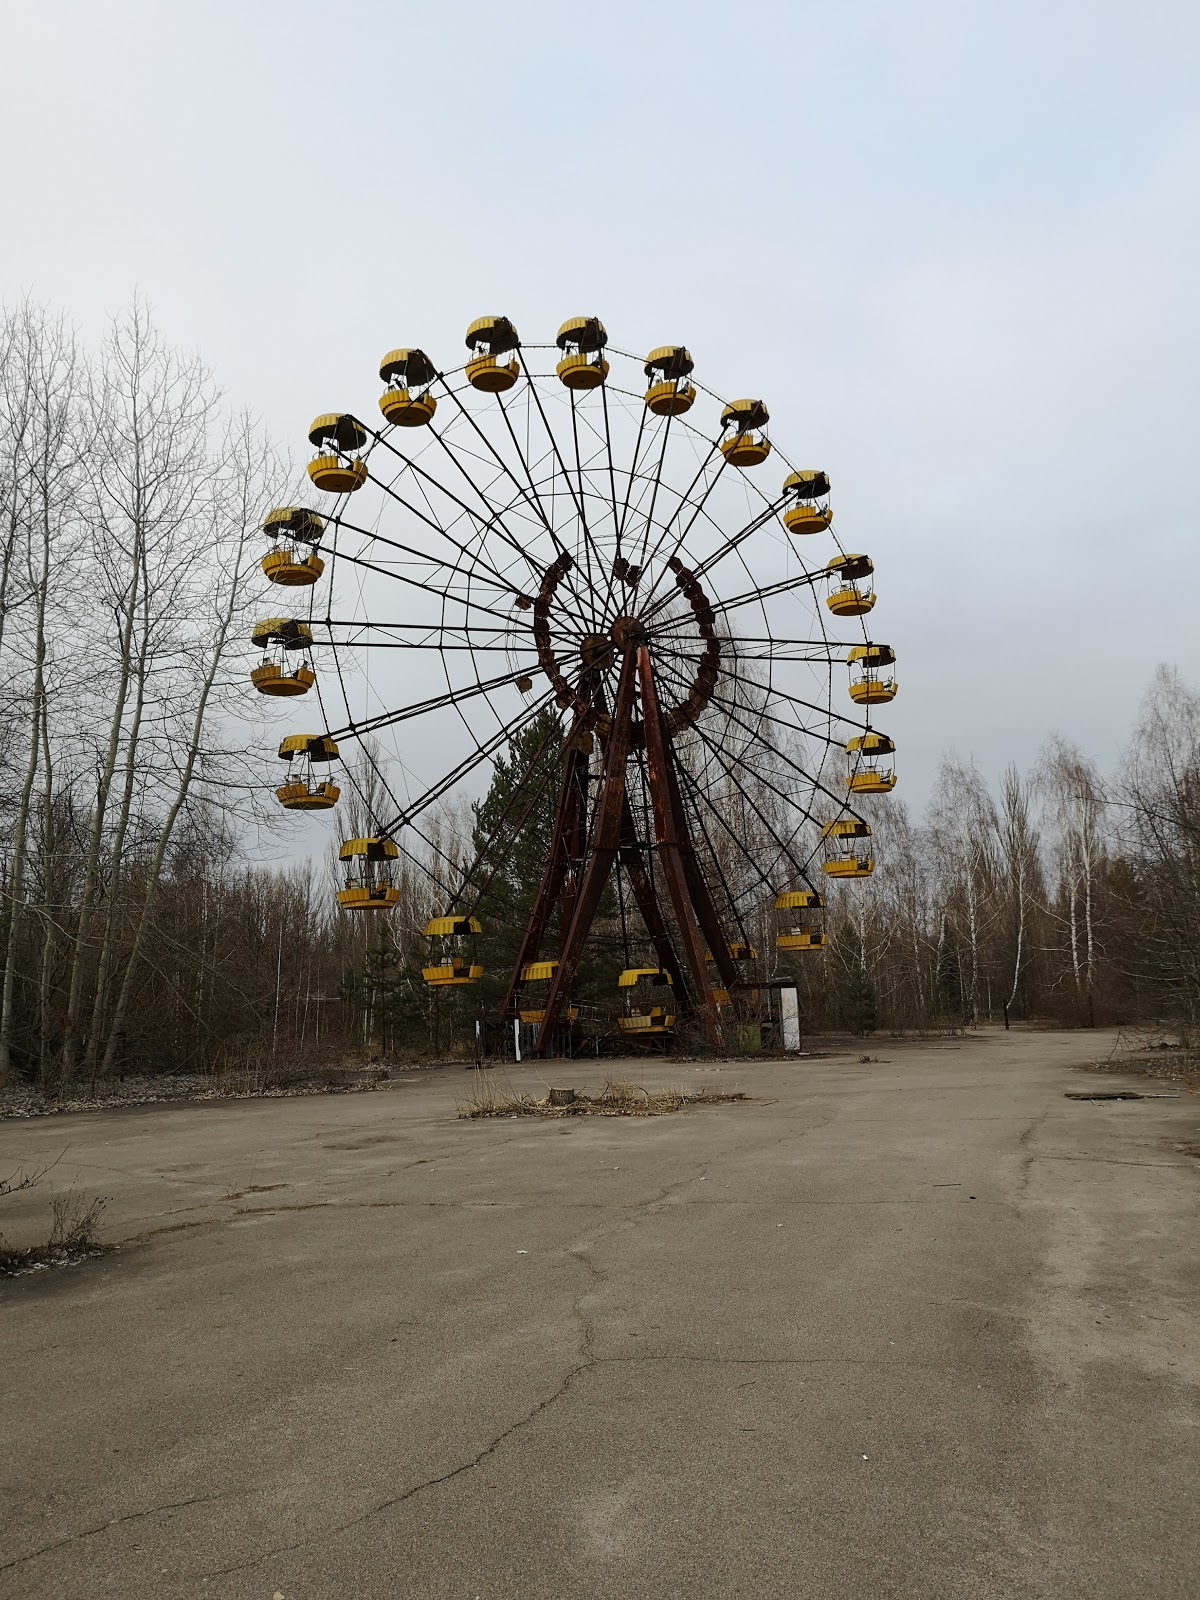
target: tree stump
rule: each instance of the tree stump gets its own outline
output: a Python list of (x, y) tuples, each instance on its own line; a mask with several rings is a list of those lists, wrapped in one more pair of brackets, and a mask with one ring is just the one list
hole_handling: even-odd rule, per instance
[(575, 1090), (570, 1088), (561, 1088), (550, 1087), (548, 1094), (548, 1104), (553, 1107), (561, 1107), (571, 1105), (576, 1101), (577, 1095)]

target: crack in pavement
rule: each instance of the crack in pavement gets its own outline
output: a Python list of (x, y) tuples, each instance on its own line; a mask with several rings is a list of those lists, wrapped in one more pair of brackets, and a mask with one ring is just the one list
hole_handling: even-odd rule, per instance
[(355, 1517), (306, 1538), (255, 1554), (230, 1566), (193, 1575), (208, 1579), (240, 1571), (268, 1558), (302, 1548), (317, 1538), (324, 1539), (341, 1534), (396, 1506), (478, 1467), (510, 1437), (528, 1426), (567, 1392), (576, 1377), (595, 1362), (586, 1359), (570, 1369), (555, 1391), (541, 1401), (528, 1413), (502, 1430), (471, 1459), (441, 1474), (422, 1481), (398, 1494), (387, 1498)]
[(9, 1570), (75, 1542), (89, 1538), (114, 1526), (196, 1504), (212, 1502), (224, 1498), (223, 1494), (192, 1496), (178, 1502), (166, 1503), (112, 1518), (96, 1526), (64, 1537), (27, 1554), (0, 1564), (0, 1571)]

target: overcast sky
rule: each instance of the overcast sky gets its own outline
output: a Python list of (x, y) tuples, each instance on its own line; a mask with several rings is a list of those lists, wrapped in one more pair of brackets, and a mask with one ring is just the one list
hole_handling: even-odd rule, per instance
[(896, 647), (901, 693), (888, 715), (905, 797), (920, 805), (941, 750), (974, 751), (990, 774), (1011, 757), (1026, 764), (1056, 728), (1108, 765), (1116, 757), (1157, 660), (1198, 678), (1196, 476), (1200, 197), (1200, 9), (1193, 3), (999, 3), (681, 4), (311, 4), (304, 0), (60, 3), (5, 8), (0, 97), (5, 136), (3, 296), (29, 291), (69, 309), (89, 336), (140, 287), (169, 339), (201, 349), (236, 402), (249, 404), (300, 459), (314, 412), (372, 405), (380, 353), (410, 342), (457, 366), (466, 322), (485, 311), (510, 314), (527, 339), (549, 338), (566, 315), (597, 312), (623, 348), (686, 341), (704, 382), (725, 395), (762, 394), (785, 453), (830, 471), (842, 543), (874, 555), (880, 596), (872, 631)]

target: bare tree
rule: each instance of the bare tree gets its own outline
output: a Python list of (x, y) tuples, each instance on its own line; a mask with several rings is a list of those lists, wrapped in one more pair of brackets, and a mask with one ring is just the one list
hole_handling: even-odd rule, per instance
[(64, 322), (26, 300), (9, 321), (0, 378), (0, 419), (9, 437), (7, 484), (11, 498), (7, 523), (23, 564), (24, 599), (21, 618), (29, 661), (27, 751), (12, 827), (2, 983), (0, 987), (0, 1083), (10, 1076), (14, 1034), (18, 947), (25, 909), (28, 834), (33, 793), (44, 752), (48, 766), (47, 677), (55, 608), (67, 591), (51, 587), (57, 563), (70, 564), (77, 517), (76, 487), (80, 436), (77, 418), (78, 364), (74, 336)]

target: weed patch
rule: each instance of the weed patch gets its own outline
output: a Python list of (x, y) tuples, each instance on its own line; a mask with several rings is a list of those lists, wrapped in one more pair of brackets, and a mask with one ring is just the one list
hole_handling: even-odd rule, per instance
[(654, 1116), (672, 1113), (693, 1106), (743, 1101), (748, 1097), (740, 1092), (723, 1092), (707, 1089), (692, 1091), (675, 1088), (653, 1091), (627, 1081), (606, 1080), (598, 1093), (550, 1088), (543, 1098), (514, 1091), (507, 1081), (499, 1083), (487, 1073), (477, 1071), (470, 1091), (457, 1105), (458, 1117), (464, 1118), (530, 1116), (556, 1119), (583, 1115), (616, 1116)]

